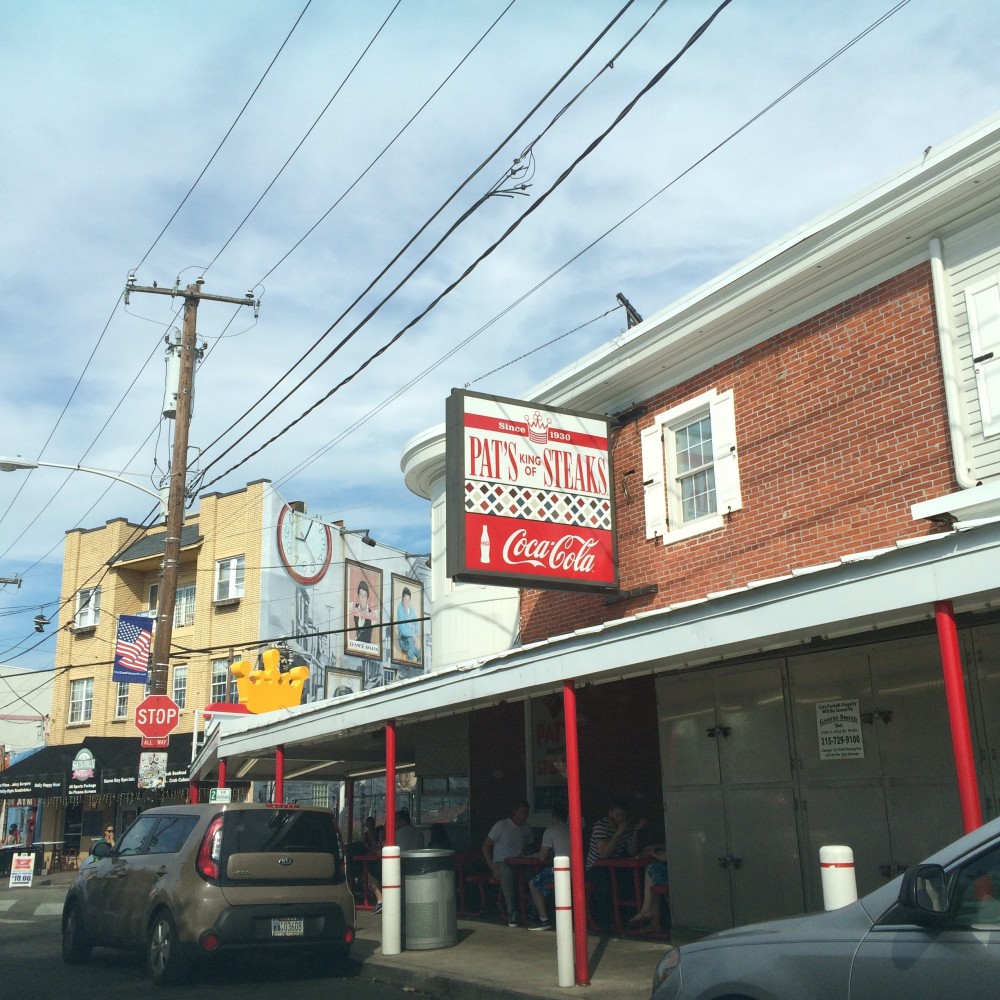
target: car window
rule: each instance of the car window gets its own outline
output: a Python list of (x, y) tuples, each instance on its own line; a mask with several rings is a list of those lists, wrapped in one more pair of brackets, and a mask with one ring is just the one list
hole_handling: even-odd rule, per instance
[(1000, 847), (996, 847), (963, 866), (955, 873), (952, 894), (951, 925), (956, 926), (1000, 926)]
[(115, 853), (120, 856), (137, 855), (143, 853), (145, 843), (151, 833), (157, 821), (157, 816), (144, 816), (139, 817), (128, 829), (116, 845)]
[(225, 827), (225, 849), (227, 854), (281, 852), (329, 853), (339, 857), (338, 843), (331, 815), (326, 813), (286, 809), (228, 811)]
[(189, 835), (197, 823), (197, 816), (189, 815), (170, 815), (160, 817), (159, 822), (153, 831), (146, 847), (146, 852), (152, 854), (174, 853), (180, 850)]

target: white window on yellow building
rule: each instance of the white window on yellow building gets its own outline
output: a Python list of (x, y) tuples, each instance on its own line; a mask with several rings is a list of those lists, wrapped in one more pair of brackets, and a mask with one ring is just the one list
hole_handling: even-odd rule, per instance
[(218, 561), (216, 568), (216, 579), (215, 600), (220, 601), (244, 597), (245, 556), (241, 555)]
[(125, 682), (116, 682), (114, 719), (125, 719), (128, 715), (129, 689), (129, 683)]
[(173, 667), (172, 688), (172, 697), (179, 709), (184, 709), (186, 705), (187, 675), (187, 664), (178, 664)]
[(192, 625), (194, 621), (195, 605), (195, 584), (177, 587), (174, 612), (174, 628)]
[(74, 628), (81, 629), (95, 626), (99, 623), (101, 591), (99, 587), (78, 590), (76, 597), (76, 610), (74, 620)]
[(88, 678), (71, 681), (68, 718), (68, 725), (88, 723), (92, 720), (93, 704), (93, 692), (94, 678)]

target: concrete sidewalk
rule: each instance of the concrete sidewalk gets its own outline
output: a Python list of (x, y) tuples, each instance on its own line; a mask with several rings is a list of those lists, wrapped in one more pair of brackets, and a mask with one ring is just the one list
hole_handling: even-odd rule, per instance
[[(458, 920), (458, 944), (448, 948), (403, 952), (397, 956), (381, 955), (381, 915), (362, 910), (357, 911), (357, 937), (352, 952), (358, 976), (403, 986), (449, 1000), (526, 1000), (530, 998), (567, 998), (577, 994), (592, 1000), (646, 1000), (650, 994), (653, 971), (670, 944), (655, 939), (588, 936), (590, 986), (559, 988), (555, 931), (533, 931), (484, 920)], [(75, 877), (77, 872), (55, 872), (35, 876), (33, 885), (47, 897), (54, 893), (64, 893)], [(0, 885), (0, 893), (31, 894), (33, 890), (9, 889), (5, 878)]]
[(575, 994), (585, 995), (588, 1000), (646, 1000), (650, 994), (653, 973), (660, 958), (670, 946), (660, 940), (588, 936), (590, 986), (562, 988), (558, 986), (556, 935), (553, 931), (534, 931), (486, 921), (458, 920), (458, 942), (454, 947), (421, 951), (403, 951), (398, 957), (381, 955), (381, 918), (368, 911), (358, 911), (354, 958), (362, 963), (360, 976), (393, 983), (452, 1000), (522, 1000), (541, 997), (565, 1000)]

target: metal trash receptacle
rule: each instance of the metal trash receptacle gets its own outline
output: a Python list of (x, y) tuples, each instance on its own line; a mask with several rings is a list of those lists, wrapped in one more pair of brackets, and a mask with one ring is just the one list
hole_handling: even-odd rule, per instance
[(408, 950), (425, 950), (454, 946), (457, 942), (454, 857), (454, 850), (434, 849), (424, 849), (404, 852), (400, 855), (403, 889), (402, 923), (404, 948)]

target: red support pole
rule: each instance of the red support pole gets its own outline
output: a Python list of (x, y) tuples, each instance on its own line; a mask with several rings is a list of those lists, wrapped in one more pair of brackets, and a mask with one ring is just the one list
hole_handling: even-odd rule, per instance
[(199, 800), (199, 788), (198, 783), (194, 781), (189, 781), (189, 798), (188, 800), (189, 804), (198, 804)]
[(220, 758), (218, 764), (218, 788), (226, 788), (226, 758)]
[(568, 813), (570, 828), (570, 862), (576, 984), (580, 986), (590, 985), (587, 940), (587, 923), (581, 797), (580, 790), (579, 753), (575, 685), (574, 680), (566, 680), (563, 685), (568, 801)]
[(348, 845), (353, 842), (354, 806), (354, 782), (352, 778), (345, 781), (345, 794), (347, 814), (347, 825), (345, 841)]
[(934, 603), (939, 645), (941, 653), (946, 695), (962, 816), (965, 833), (971, 832), (982, 825), (981, 804), (973, 754), (967, 704), (959, 646), (952, 602), (945, 600)]
[(275, 749), (275, 773), (274, 800), (275, 804), (284, 804), (284, 786), (285, 764), (285, 754), (283, 745), (277, 745)]
[(385, 845), (396, 846), (396, 827), (395, 823), (396, 801), (395, 793), (396, 789), (395, 781), (396, 769), (396, 725), (395, 720), (387, 720), (386, 725), (386, 747), (385, 806), (386, 810), (385, 821)]

